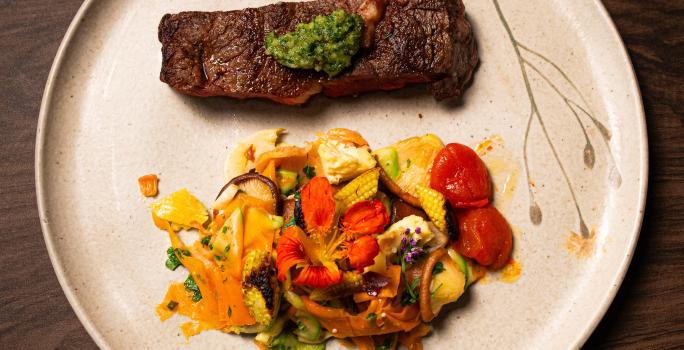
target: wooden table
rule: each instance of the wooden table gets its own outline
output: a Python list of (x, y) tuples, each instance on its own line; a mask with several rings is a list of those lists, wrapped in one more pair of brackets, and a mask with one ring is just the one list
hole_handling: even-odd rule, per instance
[[(650, 177), (648, 201), (644, 224), (634, 259), (623, 285), (604, 319), (587, 343), (586, 348), (674, 349), (684, 347), (684, 49), (684, 2), (680, 0), (604, 0), (628, 47), (640, 82), (646, 108), (650, 149)], [(64, 33), (82, 0), (8, 0), (0, 2), (0, 49), (2, 80), (0, 98), (0, 233), (3, 242), (0, 262), (0, 349), (29, 348), (95, 348), (95, 345), (72, 311), (57, 281), (48, 257), (41, 232), (36, 204), (33, 161), (36, 124), (44, 85), (54, 56)]]

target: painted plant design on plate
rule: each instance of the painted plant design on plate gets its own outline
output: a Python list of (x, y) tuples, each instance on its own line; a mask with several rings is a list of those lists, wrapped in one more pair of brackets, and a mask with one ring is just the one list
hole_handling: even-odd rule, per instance
[[(535, 121), (539, 124), (541, 131), (568, 188), (579, 220), (579, 230), (582, 239), (590, 239), (592, 235), (587, 226), (577, 198), (575, 186), (562, 161), (555, 142), (549, 135), (545, 121), (545, 116), (540, 109), (537, 102), (538, 97), (531, 83), (532, 78), (539, 79), (554, 91), (563, 102), (565, 108), (570, 111), (583, 134), (585, 141), (585, 145), (582, 151), (584, 164), (589, 170), (593, 170), (596, 160), (596, 149), (587, 132), (586, 120), (598, 130), (607, 152), (611, 168), (609, 178), (611, 185), (617, 188), (621, 186), (622, 178), (612, 153), (610, 146), (611, 133), (602, 122), (597, 119), (589, 104), (577, 85), (561, 67), (538, 51), (524, 44), (517, 38), (503, 12), (498, 0), (492, 0), (502, 24), (506, 31), (517, 58), (529, 101), (530, 111), (527, 120), (524, 137), (523, 155), (525, 174), (528, 186), (529, 202), (529, 217), (533, 224), (538, 225), (542, 222), (543, 211), (535, 197), (535, 190), (531, 183), (531, 177), (532, 171), (529, 166), (528, 155), (529, 147), (528, 143), (532, 126)], [(544, 69), (550, 69), (562, 77), (562, 81), (558, 82), (550, 78), (548, 74), (544, 73)], [(562, 86), (569, 87), (569, 91), (564, 91)]]

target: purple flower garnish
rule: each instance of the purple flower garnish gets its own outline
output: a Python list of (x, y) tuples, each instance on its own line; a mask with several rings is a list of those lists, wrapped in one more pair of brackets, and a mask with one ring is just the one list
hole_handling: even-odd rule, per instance
[(418, 242), (414, 239), (411, 239), (410, 241), (410, 245), (413, 247), (415, 247), (417, 243)]
[(406, 228), (405, 233), (406, 234), (410, 234), (411, 232), (412, 231), (408, 228)]
[(421, 230), (422, 231), (420, 227), (417, 227), (415, 230), (415, 231), (417, 234), (421, 234)]

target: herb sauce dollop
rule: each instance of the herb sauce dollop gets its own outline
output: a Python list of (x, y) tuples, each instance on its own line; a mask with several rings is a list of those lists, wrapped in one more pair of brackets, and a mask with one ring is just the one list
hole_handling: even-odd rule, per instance
[(316, 16), (312, 22), (299, 24), (294, 31), (278, 36), (273, 32), (267, 34), (265, 41), (266, 53), (275, 58), (277, 62), (287, 67), (299, 69), (312, 69), (325, 72), (331, 77), (337, 75), (351, 65), (353, 56), (357, 53), (360, 48), (363, 28), (363, 19), (359, 16), (339, 9), (326, 16)]

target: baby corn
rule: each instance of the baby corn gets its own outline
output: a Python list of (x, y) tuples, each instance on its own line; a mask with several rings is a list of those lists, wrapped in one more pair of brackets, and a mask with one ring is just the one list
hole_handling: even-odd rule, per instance
[(446, 214), (445, 203), (446, 203), (445, 198), (440, 192), (426, 186), (418, 185), (416, 188), (421, 206), (438, 229), (439, 229), (443, 232), (447, 232)]
[(376, 168), (369, 170), (356, 178), (350, 182), (335, 194), (334, 198), (341, 206), (343, 210), (358, 202), (365, 200), (368, 200), (374, 197), (378, 190), (379, 168)]

